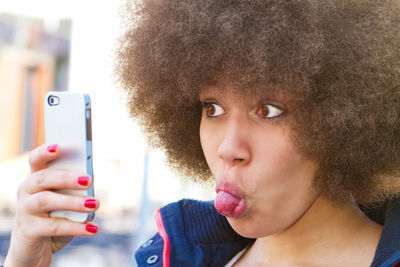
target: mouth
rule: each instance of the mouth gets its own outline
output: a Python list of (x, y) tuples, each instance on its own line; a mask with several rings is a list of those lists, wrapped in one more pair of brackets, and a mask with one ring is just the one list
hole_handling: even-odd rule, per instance
[(214, 206), (221, 215), (228, 217), (236, 218), (241, 216), (245, 210), (246, 207), (244, 193), (236, 186), (232, 184), (225, 182), (219, 182), (216, 187), (216, 191), (217, 195), (214, 202)]

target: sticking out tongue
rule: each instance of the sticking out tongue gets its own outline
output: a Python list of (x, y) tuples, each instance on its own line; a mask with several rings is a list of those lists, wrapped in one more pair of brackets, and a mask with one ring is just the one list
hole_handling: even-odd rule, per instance
[(218, 212), (224, 216), (229, 217), (237, 217), (241, 215), (245, 208), (245, 203), (244, 199), (235, 197), (229, 193), (223, 191), (219, 191), (217, 194), (214, 204)]

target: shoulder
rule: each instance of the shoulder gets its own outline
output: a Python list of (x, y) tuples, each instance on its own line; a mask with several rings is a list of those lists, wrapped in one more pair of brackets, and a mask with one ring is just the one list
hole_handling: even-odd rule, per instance
[(158, 232), (149, 242), (152, 245), (144, 244), (138, 249), (135, 255), (138, 266), (145, 266), (149, 260), (157, 258), (157, 263), (161, 266), (222, 266), (227, 262), (238, 252), (248, 245), (252, 240), (239, 236), (230, 226), (225, 217), (219, 214), (215, 209), (212, 201), (200, 201), (184, 199), (177, 202), (169, 204), (157, 211), (155, 216)]
[(389, 200), (382, 205), (379, 211), (382, 215), (383, 223), (383, 229), (371, 267), (384, 267), (388, 266), (393, 267), (400, 267), (400, 199)]

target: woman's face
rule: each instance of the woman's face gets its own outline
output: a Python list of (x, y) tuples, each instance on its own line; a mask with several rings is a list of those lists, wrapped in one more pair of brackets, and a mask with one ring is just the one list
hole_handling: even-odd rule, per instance
[(289, 137), (290, 132), (289, 123), (292, 119), (290, 106), (277, 98), (268, 98), (253, 96), (240, 96), (228, 89), (218, 90), (214, 87), (209, 87), (202, 90), (199, 95), (203, 108), (200, 129), (200, 136), (202, 148), (207, 162), (216, 182), (217, 196), (215, 200), (215, 205), (218, 211), (227, 217), (228, 221), (237, 233), (247, 237), (256, 238), (271, 235), (286, 229), (296, 222), (307, 210), (317, 198), (318, 194), (312, 185), (317, 165), (313, 162), (302, 157)]

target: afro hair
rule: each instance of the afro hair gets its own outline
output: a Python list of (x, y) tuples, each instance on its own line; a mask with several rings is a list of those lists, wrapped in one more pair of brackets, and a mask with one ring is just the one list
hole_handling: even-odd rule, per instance
[(211, 178), (200, 144), (199, 133), (201, 107), (198, 97), (200, 89), (225, 81), (234, 84), (237, 91), (248, 92), (268, 90), (276, 94), (284, 90), (296, 101), (295, 122), (291, 125), (292, 137), (301, 154), (320, 163), (313, 183), (320, 191), (336, 201), (346, 200), (351, 194), (359, 203), (374, 203), (399, 195), (400, 133), (400, 2), (391, 0), (331, 0), (327, 1), (313, 0), (144, 0), (139, 3), (127, 0), (123, 14), (125, 30), (118, 43), (115, 68), (118, 80), (129, 96), (128, 105), (132, 116), (138, 120), (150, 144), (165, 151), (170, 165), (186, 176), (204, 180)]

